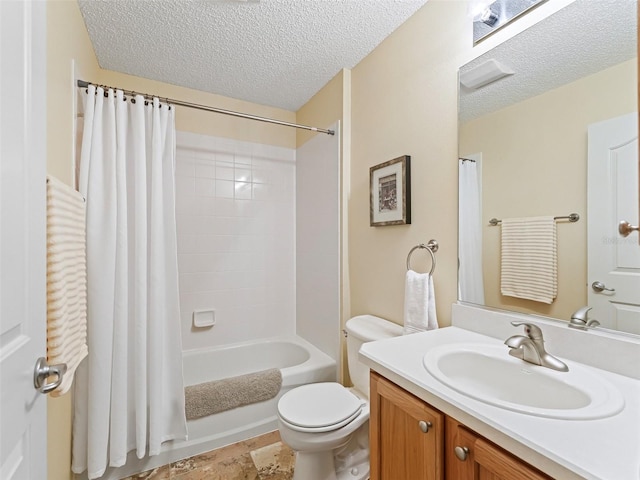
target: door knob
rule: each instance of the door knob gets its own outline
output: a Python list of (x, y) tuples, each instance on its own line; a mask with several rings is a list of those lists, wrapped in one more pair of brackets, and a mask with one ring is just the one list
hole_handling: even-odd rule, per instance
[(591, 286), (594, 291), (599, 293), (604, 291), (615, 292), (615, 289), (609, 288), (606, 287), (602, 282), (598, 281), (594, 281)]
[[(47, 365), (45, 357), (40, 357), (36, 362), (33, 379), (35, 388), (41, 393), (45, 394), (49, 393), (59, 386), (62, 383), (63, 377), (67, 369), (67, 364)], [(56, 378), (52, 383), (45, 383), (49, 376), (55, 376)]]
[(635, 226), (631, 225), (628, 221), (622, 220), (619, 224), (619, 229), (618, 227), (619, 234), (623, 236), (624, 237), (626, 237), (634, 231), (640, 231), (640, 226)]

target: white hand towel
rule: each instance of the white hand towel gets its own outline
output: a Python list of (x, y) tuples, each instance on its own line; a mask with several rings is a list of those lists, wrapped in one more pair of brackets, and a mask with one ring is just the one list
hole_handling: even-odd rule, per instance
[(554, 217), (543, 217), (515, 218), (502, 220), (501, 250), (501, 291), (502, 295), (526, 299), (548, 304), (552, 303), (557, 295), (557, 256), (556, 225)]
[(403, 334), (409, 334), (438, 328), (435, 300), (435, 294), (432, 275), (428, 274), (421, 274), (408, 269), (406, 276), (404, 310), (404, 325)]

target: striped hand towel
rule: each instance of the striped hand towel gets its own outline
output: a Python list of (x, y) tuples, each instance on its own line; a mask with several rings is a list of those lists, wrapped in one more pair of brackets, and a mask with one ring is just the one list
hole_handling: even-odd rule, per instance
[(47, 361), (50, 365), (63, 363), (67, 364), (67, 371), (60, 386), (50, 393), (53, 397), (62, 395), (68, 391), (72, 384), (75, 371), (82, 359), (87, 355), (86, 334), (86, 255), (85, 201), (80, 194), (54, 177), (48, 176), (47, 181)]
[(549, 304), (553, 302), (557, 295), (557, 257), (556, 224), (553, 216), (543, 217), (513, 218), (502, 220), (501, 253), (501, 291), (502, 295), (526, 299)]

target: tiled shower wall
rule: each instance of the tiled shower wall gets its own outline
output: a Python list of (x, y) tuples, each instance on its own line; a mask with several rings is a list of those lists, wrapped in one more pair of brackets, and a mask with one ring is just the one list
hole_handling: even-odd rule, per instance
[[(176, 167), (176, 211), (183, 350), (211, 347), (278, 335), (295, 333), (295, 150), (178, 131)], [(193, 326), (192, 315), (195, 310), (214, 310), (216, 323), (213, 327), (197, 328)]]

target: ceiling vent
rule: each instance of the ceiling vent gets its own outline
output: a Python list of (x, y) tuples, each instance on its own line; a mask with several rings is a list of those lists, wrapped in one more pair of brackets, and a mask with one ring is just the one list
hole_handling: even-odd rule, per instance
[(466, 71), (460, 73), (460, 83), (470, 89), (477, 89), (503, 78), (514, 74), (515, 72), (493, 59), (491, 59), (481, 64)]

